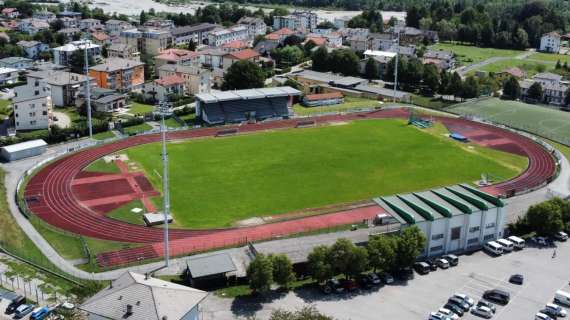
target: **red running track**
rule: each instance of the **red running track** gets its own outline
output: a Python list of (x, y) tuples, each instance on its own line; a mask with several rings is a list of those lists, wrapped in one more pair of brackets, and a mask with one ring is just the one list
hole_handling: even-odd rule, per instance
[[(71, 187), (73, 179), (90, 163), (104, 156), (133, 146), (160, 141), (160, 134), (153, 134), (134, 137), (77, 152), (53, 162), (34, 175), (27, 185), (24, 194), (30, 210), (48, 223), (65, 230), (86, 236), (108, 240), (136, 243), (160, 243), (163, 239), (163, 230), (134, 225), (104, 217), (81, 204), (72, 193)], [(274, 235), (273, 230), (278, 230), (286, 225), (290, 234), (298, 230), (318, 229), (322, 226), (317, 221), (326, 221), (327, 226), (331, 226), (338, 217), (333, 214), (320, 216), (316, 219), (305, 218), (253, 227), (205, 230), (190, 230), (172, 229), (170, 235), (172, 251), (180, 254), (224, 245), (238, 244), (245, 239), (262, 240)], [(542, 184), (553, 176), (556, 168), (554, 160), (547, 151), (531, 140), (506, 130), (462, 119), (437, 118), (447, 125), (453, 125), (457, 128), (466, 128), (475, 129), (516, 145), (518, 152), (529, 157), (529, 168), (519, 176), (509, 181), (498, 184), (485, 190), (498, 194), (535, 187)], [(100, 263), (112, 264), (159, 256), (161, 253), (160, 244), (133, 249), (137, 252), (124, 251), (122, 256), (102, 255)], [(357, 114), (325, 116), (313, 119), (322, 122), (346, 121), (370, 118), (402, 118), (407, 116), (407, 112), (402, 109), (388, 110)], [(241, 132), (246, 132), (295, 127), (300, 120), (290, 119), (281, 121), (233, 126)], [(216, 135), (220, 128), (202, 128), (191, 130), (168, 133), (168, 139), (173, 140), (212, 136)], [(355, 212), (353, 221), (359, 221), (361, 212)], [(478, 140), (467, 132), (465, 135), (480, 143), (486, 141)], [(311, 226), (304, 225), (308, 221), (313, 221)], [(500, 149), (502, 145), (488, 145)], [(215, 239), (225, 239), (221, 243)], [(213, 242), (217, 246), (209, 246)]]

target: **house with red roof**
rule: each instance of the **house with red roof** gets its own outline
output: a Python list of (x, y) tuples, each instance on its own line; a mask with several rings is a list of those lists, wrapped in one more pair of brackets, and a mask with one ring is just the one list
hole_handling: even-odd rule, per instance
[(229, 42), (222, 45), (221, 47), (224, 52), (231, 52), (243, 50), (248, 48), (249, 46), (248, 42), (247, 41), (239, 40), (236, 40)]
[(15, 8), (5, 8), (3, 9), (2, 10), (2, 15), (5, 17), (13, 19), (17, 18), (20, 14), (18, 10)]
[(91, 38), (93, 42), (94, 43), (103, 46), (107, 45), (111, 45), (111, 37), (104, 32), (95, 32), (91, 34)]
[(279, 43), (281, 43), (289, 36), (295, 34), (295, 32), (287, 28), (282, 28), (265, 36), (265, 40), (272, 41)]
[(238, 51), (231, 52), (223, 56), (223, 69), (226, 70), (234, 63), (237, 61), (241, 61), (245, 60), (255, 62), (255, 63), (259, 62), (261, 57), (260, 53), (252, 49), (246, 49)]
[(155, 61), (155, 65), (157, 70), (162, 66), (166, 64), (183, 65), (199, 65), (200, 61), (200, 55), (198, 52), (182, 49), (178, 49), (174, 48), (172, 49), (167, 49), (163, 50), (160, 54), (154, 57)]
[(143, 87), (142, 92), (146, 100), (162, 101), (166, 101), (170, 99), (174, 96), (183, 96), (185, 92), (185, 79), (181, 76), (177, 74), (171, 74), (173, 75), (166, 76), (144, 84)]

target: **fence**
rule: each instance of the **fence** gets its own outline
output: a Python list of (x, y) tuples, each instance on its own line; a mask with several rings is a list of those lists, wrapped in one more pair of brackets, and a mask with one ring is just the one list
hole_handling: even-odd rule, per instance
[(63, 295), (53, 288), (51, 288), (40, 280), (32, 278), (24, 278), (10, 272), (0, 272), (0, 287), (2, 287), (15, 292), (26, 297), (28, 300), (32, 300), (40, 304), (57, 303), (61, 303), (72, 300), (71, 296)]

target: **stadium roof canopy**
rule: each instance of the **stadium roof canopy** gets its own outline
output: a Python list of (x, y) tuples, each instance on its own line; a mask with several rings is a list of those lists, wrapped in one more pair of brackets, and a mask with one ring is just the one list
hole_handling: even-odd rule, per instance
[(213, 103), (222, 101), (243, 100), (266, 98), (276, 97), (297, 96), (301, 94), (301, 92), (291, 87), (284, 86), (286, 87), (264, 88), (229, 91), (222, 91), (199, 94), (195, 95), (197, 99), (206, 103)]

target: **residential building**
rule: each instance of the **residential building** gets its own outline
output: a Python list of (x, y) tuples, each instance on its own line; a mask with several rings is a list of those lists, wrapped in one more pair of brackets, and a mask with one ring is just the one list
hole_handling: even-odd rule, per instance
[(57, 18), (63, 19), (66, 18), (71, 18), (76, 20), (77, 21), (81, 20), (82, 17), (82, 13), (80, 12), (69, 11), (65, 10), (66, 11), (62, 11), (57, 14)]
[(526, 72), (523, 70), (517, 67), (510, 67), (512, 68), (507, 68), (495, 74), (496, 78), (502, 81), (506, 79), (511, 76), (516, 78), (517, 79), (522, 79), (526, 77)]
[(556, 74), (548, 72), (542, 72), (544, 73), (539, 73), (533, 76), (532, 79), (534, 82), (538, 82), (542, 84), (543, 85), (549, 85), (560, 84), (563, 78), (561, 75)]
[(539, 101), (533, 101), (535, 102), (539, 102), (556, 105), (564, 105), (565, 94), (569, 87), (565, 84), (561, 82), (562, 76), (555, 74), (546, 72), (537, 74), (530, 79), (526, 79), (519, 82), (521, 89), (521, 95), (523, 99), (528, 100), (528, 91), (531, 86), (535, 83), (539, 83), (543, 90), (543, 95)]
[(276, 45), (282, 44), (283, 42), (287, 37), (295, 34), (295, 32), (287, 28), (283, 28), (269, 34), (265, 36), (265, 41), (270, 41), (274, 43)]
[(174, 39), (175, 45), (184, 45), (188, 44), (192, 41), (196, 44), (201, 44), (205, 43), (208, 38), (208, 34), (213, 30), (218, 27), (217, 25), (208, 23), (202, 23), (194, 25), (179, 27), (171, 30), (171, 33)]
[(437, 31), (427, 30), (421, 30), (413, 27), (409, 27), (402, 25), (397, 25), (392, 27), (387, 30), (387, 33), (392, 33), (393, 35), (400, 34), (400, 44), (404, 45), (417, 44), (421, 43), (425, 40), (432, 43), (437, 43), (439, 40)]
[(15, 8), (6, 8), (2, 9), (2, 16), (3, 16), (7, 18), (14, 19), (18, 18), (20, 14), (18, 10)]
[(265, 35), (267, 30), (267, 26), (262, 18), (256, 17), (243, 17), (239, 20), (238, 20), (237, 24), (247, 26), (248, 30), (249, 37), (250, 39), (254, 39), (257, 35)]
[(146, 100), (161, 101), (168, 101), (171, 96), (183, 96), (185, 93), (185, 79), (178, 75), (174, 74), (163, 78), (157, 79), (152, 82), (146, 83), (143, 85), (142, 92)]
[(378, 78), (382, 79), (387, 71), (387, 67), (389, 63), (397, 54), (393, 52), (384, 51), (380, 51), (366, 50), (364, 53), (364, 58), (360, 62), (360, 70), (363, 75), (365, 72), (365, 68), (366, 64), (370, 58), (376, 61), (378, 68)]
[(173, 42), (173, 38), (169, 30), (148, 29), (142, 32), (142, 52), (154, 56), (160, 54), (164, 50), (172, 46)]
[(100, 20), (91, 18), (87, 18), (89, 19), (83, 19), (79, 21), (79, 29), (81, 29), (83, 31), (87, 31), (90, 29), (95, 28), (95, 29), (104, 27)]
[(341, 36), (344, 40), (346, 40), (352, 37), (367, 37), (370, 33), (369, 29), (365, 28), (342, 28), (337, 31)]
[(176, 26), (172, 20), (165, 19), (153, 18), (154, 19), (150, 19), (143, 24), (144, 27), (147, 27), (159, 29), (165, 29), (167, 30), (172, 29)]
[(341, 47), (343, 43), (342, 42), (342, 36), (337, 32), (332, 32), (324, 36), (327, 40), (327, 44), (329, 47), (336, 48)]
[(112, 42), (111, 37), (104, 32), (95, 32), (91, 34), (91, 41), (94, 43), (103, 47), (103, 46), (107, 46), (112, 44)]
[(200, 55), (198, 52), (182, 49), (166, 49), (160, 53), (160, 55), (154, 57), (155, 62), (155, 66), (158, 74), (158, 69), (163, 65), (167, 64), (182, 65), (189, 65), (198, 66), (200, 63)]
[(144, 63), (137, 61), (118, 58), (108, 58), (104, 63), (91, 67), (89, 71), (90, 76), (94, 78), (96, 83), (100, 87), (115, 90), (122, 92), (128, 92), (134, 89), (140, 88), (144, 82)]
[(49, 51), (50, 49), (48, 44), (42, 43), (38, 41), (20, 41), (16, 44), (20, 47), (25, 51), (26, 57), (32, 59), (36, 59), (38, 58), (40, 53)]
[(473, 251), (479, 249), (487, 242), (504, 237), (505, 213), (505, 203), (500, 199), (468, 185), (462, 184), (420, 192), (376, 198), (374, 200), (381, 208), (399, 222), (403, 228), (416, 225), (425, 234), (427, 241), (421, 256), (439, 256), (445, 254)]
[(241, 61), (245, 60), (257, 63), (260, 59), (261, 55), (257, 52), (251, 49), (247, 49), (243, 50), (229, 53), (223, 56), (223, 69), (226, 70), (234, 63), (237, 61)]
[(560, 47), (561, 37), (559, 33), (555, 32), (551, 32), (545, 34), (541, 36), (539, 50), (543, 52), (552, 53), (559, 53), (560, 49)]
[(318, 47), (322, 46), (327, 45), (327, 38), (323, 37), (325, 36), (317, 35), (310, 35), (305, 38), (305, 43), (311, 41)]
[(208, 93), (211, 89), (211, 73), (209, 70), (201, 68), (195, 66), (166, 64), (158, 68), (158, 74), (159, 78), (165, 78), (173, 75), (177, 75), (181, 77), (185, 80), (185, 89), (187, 95), (193, 95), (201, 93)]
[(237, 25), (229, 28), (213, 31), (208, 34), (208, 43), (210, 46), (219, 47), (226, 43), (233, 41), (240, 40), (248, 40), (249, 38), (248, 27), (243, 25)]
[(246, 41), (240, 40), (236, 40), (227, 43), (221, 46), (222, 50), (226, 52), (230, 52), (243, 50), (248, 48), (250, 44)]
[(107, 49), (108, 57), (111, 58), (119, 58), (131, 60), (140, 61), (140, 53), (137, 47), (132, 45), (121, 43), (111, 44)]
[(335, 17), (333, 23), (337, 29), (342, 29), (347, 27), (348, 25), (348, 23), (352, 18), (348, 16), (343, 16), (345, 17)]
[(34, 12), (33, 14), (33, 18), (45, 21), (49, 23), (50, 23), (56, 20), (57, 19), (55, 13), (51, 12), (44, 8), (43, 10)]
[(57, 31), (58, 34), (61, 34), (65, 36), (68, 41), (73, 40), (75, 37), (80, 35), (81, 34), (81, 30), (78, 28), (72, 27), (74, 28), (64, 28)]
[(14, 113), (14, 122), (16, 131), (45, 129), (49, 128), (52, 109), (52, 104), (49, 89), (43, 88), (45, 90), (36, 90), (32, 87), (26, 85), (22, 86), (14, 87), (15, 96), (12, 100), (12, 105)]
[(209, 68), (213, 70), (223, 68), (223, 58), (227, 53), (220, 49), (206, 49), (208, 50), (199, 51), (200, 57), (200, 61), (204, 67)]
[(112, 282), (110, 286), (104, 289), (83, 303), (79, 308), (88, 313), (90, 319), (127, 319), (137, 320), (141, 319), (148, 320), (201, 320), (200, 304), (206, 297), (208, 293), (197, 289), (150, 277), (149, 275), (145, 275), (128, 272)]
[[(116, 112), (123, 108), (127, 105), (127, 95), (119, 93), (114, 90), (96, 87), (95, 87), (90, 91), (91, 95), (91, 105), (94, 110), (98, 112), (108, 112), (106, 113)], [(81, 107), (85, 102), (84, 96), (85, 97), (84, 93), (79, 95), (76, 104), (77, 107)]]
[(143, 32), (135, 28), (134, 28), (132, 29), (131, 29), (120, 31), (119, 36), (119, 43), (127, 45), (135, 48), (139, 51), (137, 52), (143, 53), (144, 48), (143, 37)]
[(449, 70), (455, 68), (456, 61), (453, 53), (448, 51), (438, 50), (427, 50), (422, 57), (422, 64), (433, 64), (437, 66), (441, 70)]
[(18, 80), (19, 70), (11, 68), (0, 67), (0, 85), (4, 85), (16, 83)]
[[(85, 91), (85, 86), (87, 83), (87, 77), (84, 75), (58, 70), (44, 70), (40, 71), (35, 71), (27, 74), (27, 86), (32, 86), (34, 91), (49, 90), (53, 106), (58, 107), (62, 107), (75, 105), (78, 94)], [(92, 77), (89, 82), (93, 87), (94, 83)]]
[(39, 32), (45, 30), (49, 30), (49, 23), (43, 20), (38, 19), (34, 18), (29, 18), (27, 19), (21, 19), (18, 23), (18, 30), (21, 32), (26, 33), (30, 35), (34, 35)]
[(90, 40), (80, 40), (78, 41), (73, 41), (63, 46), (54, 48), (52, 49), (54, 58), (54, 63), (61, 65), (69, 65), (70, 59), (74, 52), (81, 49), (87, 49), (87, 54), (97, 60), (101, 58), (101, 46), (94, 43)]
[(305, 33), (312, 32), (317, 26), (317, 15), (314, 13), (306, 11), (296, 11), (291, 14), (284, 16), (273, 16), (273, 29), (276, 30), (283, 28), (287, 28), (291, 30), (298, 31)]
[(111, 34), (118, 34), (122, 31), (132, 29), (135, 27), (126, 21), (120, 20), (111, 19), (105, 22), (105, 30)]
[(0, 67), (17, 69), (21, 71), (30, 68), (33, 64), (33, 60), (28, 58), (20, 57), (9, 57), (1, 59), (0, 60)]
[(64, 27), (65, 28), (78, 28), (79, 26), (79, 22), (77, 19), (69, 17), (60, 17), (62, 18), (58, 18), (62, 23)]

